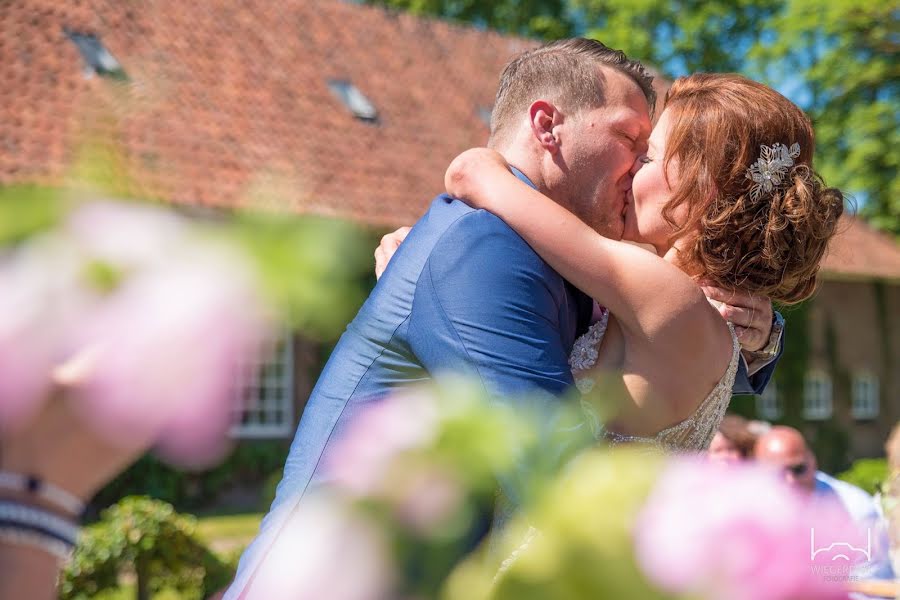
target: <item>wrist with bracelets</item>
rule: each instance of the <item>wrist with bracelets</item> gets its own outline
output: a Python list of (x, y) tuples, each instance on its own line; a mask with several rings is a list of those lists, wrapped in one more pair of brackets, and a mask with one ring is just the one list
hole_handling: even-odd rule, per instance
[(36, 548), (63, 561), (69, 558), (77, 542), (80, 516), (84, 509), (84, 503), (73, 495), (58, 487), (33, 476), (0, 471), (0, 543)]

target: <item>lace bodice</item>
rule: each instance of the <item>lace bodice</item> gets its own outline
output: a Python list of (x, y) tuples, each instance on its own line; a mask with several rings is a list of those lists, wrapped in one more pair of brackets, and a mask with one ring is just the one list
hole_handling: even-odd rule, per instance
[[(604, 428), (590, 403), (582, 401), (582, 406), (597, 439), (604, 439), (613, 444), (635, 442), (653, 445), (666, 452), (680, 452), (701, 451), (708, 448), (723, 418), (731, 399), (733, 383), (736, 375), (740, 353), (740, 348), (733, 326), (729, 323), (733, 342), (731, 360), (727, 369), (720, 381), (690, 417), (661, 431), (652, 437), (643, 437), (622, 435)], [(607, 328), (609, 316), (608, 310), (604, 310), (601, 318), (583, 335), (576, 340), (569, 361), (577, 387), (582, 394), (587, 394), (595, 386), (590, 374), (590, 370), (597, 362), (598, 350)]]

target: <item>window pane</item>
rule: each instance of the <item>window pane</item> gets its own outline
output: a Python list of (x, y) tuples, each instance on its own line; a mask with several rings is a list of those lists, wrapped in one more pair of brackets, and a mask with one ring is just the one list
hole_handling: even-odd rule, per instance
[(290, 334), (286, 334), (273, 345), (273, 350), (264, 362), (245, 366), (244, 371), (241, 396), (243, 400), (239, 415), (236, 415), (236, 424), (232, 430), (232, 436), (240, 438), (273, 437), (289, 437), (294, 432), (293, 411), (293, 363), (292, 338)]

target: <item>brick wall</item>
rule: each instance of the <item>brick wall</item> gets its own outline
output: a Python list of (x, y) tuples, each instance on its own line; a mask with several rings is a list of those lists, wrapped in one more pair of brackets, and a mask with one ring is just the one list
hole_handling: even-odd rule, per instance
[[(883, 455), (884, 444), (892, 427), (900, 418), (900, 364), (898, 354), (900, 350), (900, 284), (869, 281), (826, 280), (812, 301), (809, 313), (809, 367), (827, 370), (832, 377), (834, 413), (832, 419), (850, 433), (850, 454), (852, 459)], [(866, 370), (878, 377), (880, 396), (880, 408), (878, 416), (871, 420), (856, 420), (851, 414), (851, 384), (853, 373)]]

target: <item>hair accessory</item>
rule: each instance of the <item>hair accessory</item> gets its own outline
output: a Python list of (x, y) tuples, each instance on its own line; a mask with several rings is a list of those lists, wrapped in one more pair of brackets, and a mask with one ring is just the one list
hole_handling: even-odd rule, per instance
[(788, 169), (794, 165), (794, 160), (800, 156), (800, 145), (795, 143), (788, 147), (779, 143), (769, 146), (761, 146), (760, 158), (746, 170), (746, 177), (754, 182), (750, 192), (751, 198), (756, 200), (763, 194), (768, 194), (783, 183)]

